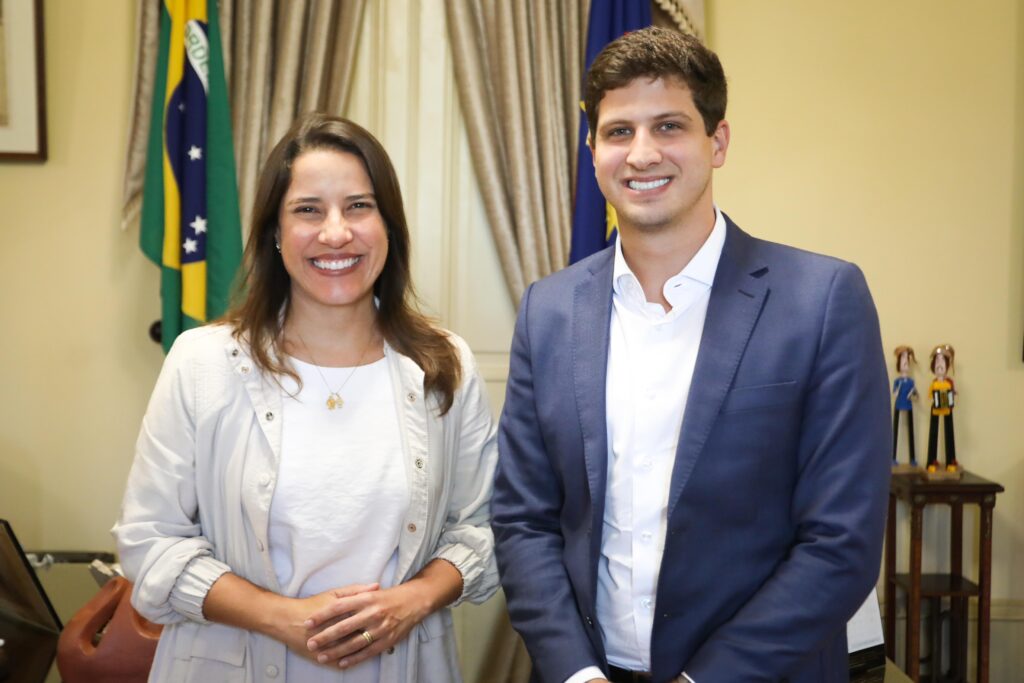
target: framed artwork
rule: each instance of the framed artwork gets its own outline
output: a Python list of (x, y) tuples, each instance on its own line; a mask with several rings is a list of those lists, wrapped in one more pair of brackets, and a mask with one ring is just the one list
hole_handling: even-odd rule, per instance
[(47, 155), (46, 132), (44, 52), (42, 0), (0, 0), (0, 161), (14, 160), (43, 161)]

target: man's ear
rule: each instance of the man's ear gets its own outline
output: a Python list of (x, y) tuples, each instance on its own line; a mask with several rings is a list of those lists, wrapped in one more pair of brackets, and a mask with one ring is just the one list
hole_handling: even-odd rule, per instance
[(731, 132), (729, 124), (727, 120), (724, 119), (719, 122), (711, 136), (712, 148), (713, 152), (712, 159), (712, 168), (718, 168), (724, 165), (730, 140)]

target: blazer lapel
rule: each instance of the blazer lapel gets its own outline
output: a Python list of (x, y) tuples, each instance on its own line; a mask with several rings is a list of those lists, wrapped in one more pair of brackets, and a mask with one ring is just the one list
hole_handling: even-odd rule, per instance
[[(595, 516), (602, 515), (607, 475), (607, 440), (605, 388), (612, 298), (613, 248), (608, 248), (590, 265), (589, 274), (575, 287), (572, 312), (572, 347), (574, 392), (580, 421), (588, 483)], [(599, 530), (601, 521), (599, 517), (593, 521)]]
[(764, 303), (768, 288), (763, 276), (768, 272), (765, 264), (756, 260), (753, 253), (754, 241), (726, 217), (727, 235), (711, 292), (702, 336), (680, 433), (670, 487), (668, 514), (670, 518), (710, 433), (723, 401), (731, 385), (737, 368)]

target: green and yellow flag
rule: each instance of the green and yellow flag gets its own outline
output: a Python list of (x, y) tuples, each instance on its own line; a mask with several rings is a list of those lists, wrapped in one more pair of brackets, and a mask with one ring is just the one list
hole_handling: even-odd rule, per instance
[(241, 229), (229, 107), (215, 0), (164, 0), (163, 4), (142, 206), (140, 246), (146, 256), (161, 267), (162, 341), (165, 352), (182, 331), (200, 325), (221, 315), (227, 309), (231, 287), (242, 259)]

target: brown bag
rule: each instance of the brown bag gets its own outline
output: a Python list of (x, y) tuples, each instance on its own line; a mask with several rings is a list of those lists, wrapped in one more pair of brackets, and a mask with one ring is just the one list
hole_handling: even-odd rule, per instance
[(122, 577), (115, 577), (107, 582), (94, 597), (73, 616), (60, 635), (57, 651), (57, 665), (64, 683), (143, 683), (147, 680), (162, 627), (143, 618), (130, 604), (132, 584)]

